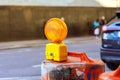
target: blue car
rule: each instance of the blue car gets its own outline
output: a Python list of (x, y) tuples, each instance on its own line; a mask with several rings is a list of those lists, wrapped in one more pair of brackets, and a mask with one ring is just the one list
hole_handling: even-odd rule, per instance
[(116, 13), (116, 16), (105, 25), (102, 27), (102, 33), (101, 44), (102, 42), (100, 51), (101, 57), (101, 58), (103, 61), (104, 62), (107, 64), (108, 68), (112, 69), (110, 70), (115, 70), (120, 64), (120, 13), (118, 10)]

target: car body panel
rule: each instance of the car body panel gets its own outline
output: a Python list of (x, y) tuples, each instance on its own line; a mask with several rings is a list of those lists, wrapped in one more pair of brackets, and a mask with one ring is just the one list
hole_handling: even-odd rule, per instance
[(112, 23), (108, 25), (105, 25), (110, 27), (107, 27), (107, 30), (120, 30), (120, 21), (119, 21)]

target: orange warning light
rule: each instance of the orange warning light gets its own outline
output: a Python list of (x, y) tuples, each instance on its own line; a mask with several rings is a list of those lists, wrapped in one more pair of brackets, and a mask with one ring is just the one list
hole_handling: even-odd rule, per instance
[(54, 42), (59, 43), (63, 41), (61, 40), (64, 40), (66, 38), (68, 30), (67, 31), (67, 27), (64, 21), (58, 18), (53, 18), (49, 20), (48, 20), (45, 26), (45, 27), (44, 31), (47, 38), (50, 42)]

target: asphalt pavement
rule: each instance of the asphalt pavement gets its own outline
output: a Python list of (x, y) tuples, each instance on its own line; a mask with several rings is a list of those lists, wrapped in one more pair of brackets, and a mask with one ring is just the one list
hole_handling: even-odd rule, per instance
[[(0, 50), (14, 49), (18, 48), (22, 48), (35, 47), (43, 47), (44, 44), (45, 46), (45, 44), (50, 42), (46, 39), (44, 40), (43, 40), (39, 39), (41, 40), (32, 40), (18, 41), (3, 42), (0, 42)], [(84, 41), (84, 42), (88, 40), (92, 40), (96, 38), (93, 36), (86, 36), (84, 37), (78, 37), (70, 38), (66, 38), (63, 42), (67, 44), (71, 44), (79, 41), (81, 42)], [(40, 80), (40, 76), (32, 76), (28, 77), (14, 77), (0, 78), (0, 80)], [(95, 40), (99, 40), (101, 39), (97, 39)]]

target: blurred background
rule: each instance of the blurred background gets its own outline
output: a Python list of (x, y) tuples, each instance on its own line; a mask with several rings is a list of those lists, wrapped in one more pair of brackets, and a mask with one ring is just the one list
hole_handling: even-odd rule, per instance
[(119, 9), (120, 5), (120, 1), (118, 0), (0, 0), (0, 41), (9, 41), (20, 40), (39, 39), (43, 39), (45, 38), (43, 28), (44, 30), (44, 26), (47, 20), (54, 17), (63, 18), (66, 23), (68, 27), (68, 37), (78, 36), (93, 35), (93, 24), (92, 26), (93, 21), (97, 18), (100, 18), (101, 16), (105, 16), (107, 20), (111, 18), (111, 17), (115, 15), (115, 11)]
[[(44, 34), (44, 27), (47, 21), (51, 18), (56, 18), (54, 17), (60, 18), (66, 22), (68, 29), (68, 33), (67, 38), (64, 42), (68, 47), (68, 51), (74, 51), (79, 52), (77, 51), (82, 51), (86, 52), (88, 56), (94, 59), (101, 60), (100, 53), (101, 41), (101, 37), (97, 39), (95, 37), (93, 33), (94, 33), (93, 23), (96, 19), (100, 19), (103, 15), (107, 21), (116, 15), (115, 12), (120, 9), (120, 0), (0, 0), (0, 64), (0, 80), (40, 80), (41, 72), (41, 64), (44, 59), (45, 61), (45, 46), (48, 42)], [(111, 71), (106, 65), (105, 67), (105, 71)], [(4, 79), (1, 78), (6, 78)]]

